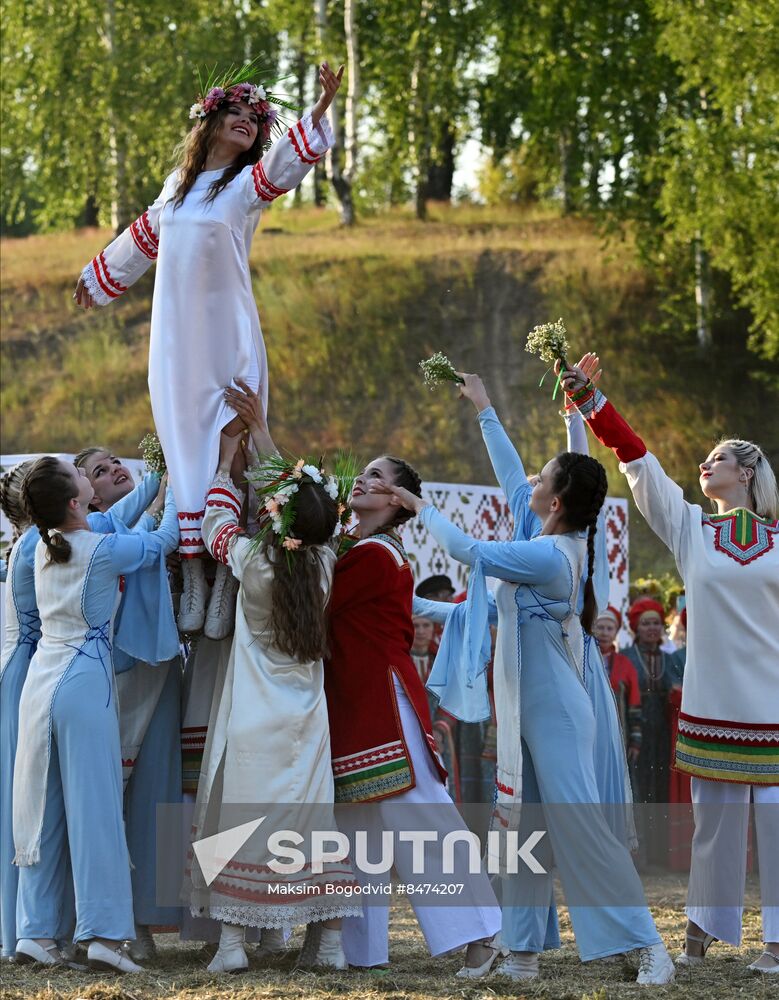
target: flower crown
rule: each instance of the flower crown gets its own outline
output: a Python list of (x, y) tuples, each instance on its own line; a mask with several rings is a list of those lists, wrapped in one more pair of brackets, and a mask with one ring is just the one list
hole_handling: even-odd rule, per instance
[(259, 116), (263, 145), (269, 142), (274, 126), (282, 127), (279, 108), (298, 110), (285, 99), (271, 91), (271, 87), (250, 82), (250, 77), (261, 74), (256, 60), (239, 68), (233, 65), (221, 73), (217, 73), (215, 68), (211, 70), (205, 80), (199, 75), (200, 94), (188, 113), (190, 119), (203, 120), (212, 112), (228, 104), (246, 101)]
[(356, 460), (350, 455), (337, 455), (334, 464), (334, 473), (329, 475), (324, 470), (321, 458), (318, 462), (301, 458), (293, 464), (279, 455), (264, 456), (259, 464), (246, 471), (246, 479), (252, 484), (260, 502), (260, 517), (265, 521), (256, 537), (258, 545), (272, 532), (275, 536), (275, 542), (290, 553), (300, 548), (304, 543), (292, 533), (296, 512), (296, 499), (300, 486), (306, 483), (313, 483), (321, 487), (337, 505), (338, 517), (333, 537), (338, 536), (351, 517), (351, 510), (348, 503), (358, 470)]

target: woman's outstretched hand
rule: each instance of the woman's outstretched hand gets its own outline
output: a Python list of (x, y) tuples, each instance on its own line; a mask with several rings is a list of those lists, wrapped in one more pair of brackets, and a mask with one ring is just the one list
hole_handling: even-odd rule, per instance
[(73, 295), (74, 300), (78, 306), (84, 309), (89, 309), (97, 305), (87, 288), (82, 277), (80, 277)]
[(417, 514), (425, 507), (429, 505), (429, 501), (415, 495), (405, 488), (388, 484), (375, 482), (368, 485), (368, 492), (377, 494), (388, 495), (393, 506), (403, 507)]
[(319, 80), (322, 87), (322, 92), (312, 111), (312, 123), (316, 126), (331, 104), (340, 86), (344, 72), (344, 68), (342, 64), (334, 74), (325, 60), (319, 68)]
[[(603, 370), (599, 367), (600, 361), (598, 356), (588, 352), (582, 357), (577, 365), (567, 368), (561, 373), (560, 382), (564, 391), (569, 394), (577, 391), (585, 386), (591, 381), (594, 386), (599, 382)], [(561, 363), (558, 359), (554, 366), (555, 374), (560, 374)]]
[(463, 383), (459, 388), (460, 397), (470, 399), (478, 412), (490, 407), (491, 403), (481, 377), (477, 374), (471, 374), (460, 372), (455, 373), (463, 379)]

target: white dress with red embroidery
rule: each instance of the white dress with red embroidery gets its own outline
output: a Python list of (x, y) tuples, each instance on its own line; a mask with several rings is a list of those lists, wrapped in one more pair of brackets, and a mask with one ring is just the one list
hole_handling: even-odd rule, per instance
[(706, 512), (697, 504), (686, 503), (681, 488), (666, 475), (657, 459), (599, 391), (587, 389), (576, 402), (597, 438), (616, 452), (638, 507), (650, 526), (673, 553), (685, 586), (688, 615), (686, 663), (674, 767), (699, 778), (755, 785), (779, 785), (779, 521), (770, 521), (742, 508), (718, 516)]
[[(208, 887), (197, 864), (192, 865), (190, 901), (192, 913), (244, 926), (275, 927), (362, 913), (361, 908), (344, 895), (344, 886), (355, 885), (350, 863), (324, 862), (322, 873), (313, 872), (309, 861), (302, 871), (279, 874), (268, 868), (269, 856), (263, 847), (271, 826), (293, 829), (305, 836), (309, 829), (334, 830), (334, 786), (322, 660), (302, 664), (273, 645), (268, 629), (274, 567), (261, 548), (255, 549), (238, 525), (243, 498), (229, 478), (217, 475), (207, 496), (203, 532), (210, 553), (229, 567), (240, 582), (237, 604), (234, 640), (215, 720), (209, 727), (193, 822), (193, 841), (262, 817), (267, 817), (256, 838), (250, 838), (229, 860)], [(322, 593), (330, 591), (336, 556), (327, 545), (313, 549), (320, 561)]]
[(201, 532), (205, 492), (217, 462), (220, 430), (236, 415), (224, 404), (224, 388), (241, 376), (256, 390), (259, 384), (267, 407), (267, 357), (253, 294), (249, 258), (251, 244), (263, 207), (299, 184), (334, 141), (327, 120), (323, 117), (315, 128), (309, 112), (276, 142), (257, 164), (245, 167), (209, 205), (203, 201), (210, 185), (222, 171), (202, 171), (179, 208), (172, 205), (179, 172), (169, 175), (157, 200), (84, 269), (81, 277), (98, 305), (105, 305), (122, 295), (157, 260), (152, 310), (149, 361), (149, 385), (154, 421), (165, 455), (179, 515), (182, 557), (194, 557), (204, 551)]

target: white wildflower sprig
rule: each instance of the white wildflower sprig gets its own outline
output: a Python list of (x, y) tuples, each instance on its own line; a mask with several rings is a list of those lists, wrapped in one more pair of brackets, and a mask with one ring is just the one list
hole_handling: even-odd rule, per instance
[(166, 473), (167, 468), (163, 450), (156, 432), (150, 432), (143, 437), (138, 446), (141, 452), (141, 456), (148, 471), (157, 474), (161, 477)]
[(551, 398), (555, 399), (560, 383), (561, 374), (568, 368), (566, 357), (570, 349), (567, 339), (567, 333), (562, 317), (554, 323), (546, 323), (535, 326), (528, 335), (525, 350), (529, 353), (535, 354), (544, 362), (550, 366), (540, 380), (539, 386), (543, 385), (546, 376), (556, 362), (560, 361), (560, 369)]
[(436, 352), (428, 359), (419, 362), (425, 384), (432, 390), (437, 386), (446, 382), (452, 382), (456, 384), (464, 384), (464, 380), (458, 375), (448, 358), (441, 352)]

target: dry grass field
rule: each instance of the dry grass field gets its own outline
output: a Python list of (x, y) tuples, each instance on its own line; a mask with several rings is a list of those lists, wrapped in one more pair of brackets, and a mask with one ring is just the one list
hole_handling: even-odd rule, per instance
[[(403, 1000), (522, 998), (529, 1000), (622, 1000), (647, 995), (658, 1000), (730, 1000), (734, 998), (779, 998), (777, 977), (762, 977), (747, 972), (746, 965), (759, 955), (761, 940), (756, 887), (750, 884), (743, 945), (740, 949), (714, 944), (701, 973), (680, 973), (673, 986), (654, 988), (649, 995), (634, 985), (635, 970), (628, 961), (579, 963), (566, 911), (560, 911), (564, 948), (542, 958), (541, 978), (524, 986), (493, 976), (472, 984), (455, 979), (461, 956), (430, 960), (407, 901), (396, 904), (391, 919), (391, 967), (385, 972), (302, 973), (293, 968), (302, 936), (299, 928), (291, 940), (289, 954), (269, 965), (252, 961), (248, 974), (214, 977), (207, 972), (208, 951), (195, 944), (179, 944), (175, 935), (158, 935), (159, 956), (143, 975), (105, 978), (69, 971), (36, 971), (3, 965), (1, 1000), (196, 1000)], [(661, 934), (674, 955), (682, 945), (684, 879), (670, 876), (645, 879), (649, 900)]]

